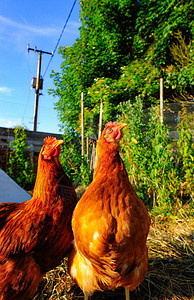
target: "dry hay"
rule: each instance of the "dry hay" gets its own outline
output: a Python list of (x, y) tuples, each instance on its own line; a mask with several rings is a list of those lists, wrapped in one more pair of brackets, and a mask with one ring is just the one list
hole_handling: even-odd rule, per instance
[[(170, 222), (166, 220), (156, 219), (153, 221), (148, 238), (149, 258), (149, 267), (148, 272), (144, 281), (135, 291), (131, 292), (131, 300), (165, 300), (169, 299), (174, 300), (190, 300), (194, 299), (194, 234), (194, 220), (183, 217), (176, 220), (176, 218)], [(39, 288), (39, 291), (33, 300), (52, 300), (67, 299), (75, 300), (84, 299), (82, 291), (74, 284), (67, 271), (67, 261), (65, 260), (59, 267), (47, 273)], [(103, 299), (105, 300), (118, 299), (120, 300), (125, 299), (124, 290), (122, 287), (114, 291), (106, 291), (102, 293), (96, 292), (91, 298), (91, 300)]]
[(149, 268), (144, 282), (141, 286), (141, 294), (147, 294), (143, 297), (138, 297), (138, 299), (178, 299), (184, 300), (189, 299), (194, 299), (194, 245), (194, 220), (188, 220), (185, 218), (180, 219), (176, 219), (170, 224), (166, 222), (162, 224), (155, 221), (152, 225), (148, 238), (149, 256)]

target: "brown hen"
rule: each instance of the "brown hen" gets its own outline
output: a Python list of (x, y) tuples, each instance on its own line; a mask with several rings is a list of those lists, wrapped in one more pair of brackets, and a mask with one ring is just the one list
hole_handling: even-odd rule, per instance
[(71, 226), (71, 221), (72, 213), (77, 201), (75, 191), (70, 179), (66, 176), (58, 159), (60, 152), (60, 146), (64, 140), (58, 140), (52, 136), (44, 139), (45, 143), (39, 155), (37, 175), (33, 196), (31, 200), (21, 203), (12, 203), (0, 204), (0, 300), (25, 300), (33, 296), (37, 288), (45, 273), (59, 264), (62, 258), (66, 256), (71, 248), (73, 238)]
[(150, 218), (144, 205), (137, 195), (129, 181), (127, 173), (123, 162), (119, 154), (119, 142), (122, 136), (122, 129), (127, 125), (114, 122), (108, 122), (98, 142), (97, 149), (97, 161), (93, 181), (77, 204), (72, 217), (72, 225), (75, 243), (69, 258), (69, 271), (71, 275), (83, 291), (85, 295), (85, 299), (95, 291), (108, 289), (113, 290), (118, 287), (125, 287), (126, 293), (126, 299), (129, 299), (129, 290), (133, 290), (143, 281), (147, 271), (148, 265), (148, 253), (146, 242), (150, 224)]

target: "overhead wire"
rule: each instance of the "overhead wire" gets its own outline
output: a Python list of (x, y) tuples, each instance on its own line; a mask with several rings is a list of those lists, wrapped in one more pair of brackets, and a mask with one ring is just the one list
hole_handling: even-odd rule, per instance
[[(27, 99), (26, 98), (26, 103), (24, 109), (22, 117), (22, 124), (24, 124), (24, 120), (26, 112), (28, 106), (31, 93), (31, 88), (30, 88)], [(29, 54), (29, 50), (28, 52), (28, 72), (31, 76), (33, 73), (33, 72), (30, 65)]]
[(31, 93), (31, 89), (30, 89), (27, 99), (26, 103), (22, 117), (22, 125), (24, 123), (24, 119), (27, 108), (29, 101)]
[[(66, 21), (64, 25), (62, 30), (55, 47), (53, 53), (52, 51), (52, 55), (50, 59), (43, 75), (42, 78), (44, 78), (47, 72), (52, 60), (57, 49), (60, 41), (62, 37), (64, 31), (68, 23), (74, 8), (77, 0), (74, 0), (74, 2), (72, 6)], [(31, 89), (30, 89), (27, 99), (24, 111), (22, 117), (22, 122), (23, 124), (24, 120), (25, 115), (29, 100), (31, 92)], [(32, 73), (32, 71), (29, 65), (29, 59), (28, 62), (28, 68), (31, 73)]]
[(72, 13), (75, 6), (77, 0), (75, 0), (73, 4), (69, 14), (65, 23), (62, 30), (57, 42), (55, 48), (51, 57), (49, 61), (45, 71), (43, 75), (43, 79), (44, 78), (46, 74), (51, 62), (58, 47), (60, 41), (62, 37), (64, 31), (67, 25)]

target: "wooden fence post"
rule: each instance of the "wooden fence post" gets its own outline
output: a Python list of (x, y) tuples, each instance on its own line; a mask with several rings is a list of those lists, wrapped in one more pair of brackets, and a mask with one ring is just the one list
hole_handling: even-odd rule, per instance
[(163, 122), (163, 78), (160, 78), (160, 118), (162, 124)]
[(84, 156), (84, 95), (82, 91), (81, 94), (81, 155)]
[(99, 123), (99, 127), (98, 140), (100, 138), (102, 130), (102, 121), (103, 107), (103, 102), (101, 99), (100, 108)]
[(89, 138), (87, 135), (86, 140), (86, 150), (87, 162), (89, 162)]

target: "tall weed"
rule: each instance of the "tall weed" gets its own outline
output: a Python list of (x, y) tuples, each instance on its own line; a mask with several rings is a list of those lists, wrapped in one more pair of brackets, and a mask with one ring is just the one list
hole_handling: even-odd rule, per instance
[[(188, 119), (185, 112), (181, 113), (180, 122), (178, 128), (180, 139), (178, 143), (180, 154), (174, 148), (172, 142), (169, 138), (169, 131), (165, 123), (161, 123), (159, 115), (159, 111), (157, 107), (151, 107), (146, 118), (143, 109), (143, 104), (141, 98), (137, 97), (133, 106), (130, 101), (126, 102), (118, 107), (121, 114), (118, 118), (119, 121), (128, 123), (121, 143), (122, 157), (125, 163), (129, 176), (130, 180), (134, 186), (138, 194), (144, 201), (148, 205), (156, 212), (167, 212), (180, 206), (182, 202), (181, 192), (191, 194), (192, 187), (193, 183), (192, 179), (193, 170), (191, 166), (193, 160), (192, 149), (192, 141), (191, 136), (188, 130)], [(183, 190), (184, 185), (188, 186)]]
[(71, 140), (73, 139), (66, 137), (68, 136), (64, 136), (64, 143), (62, 146), (60, 157), (60, 161), (66, 174), (70, 177), (73, 182), (75, 187), (81, 185), (85, 187), (91, 182), (92, 178), (92, 174), (89, 167), (89, 164), (86, 157), (82, 157), (81, 152), (80, 146), (78, 146), (79, 144), (79, 140), (76, 144), (75, 140)]
[(191, 194), (192, 196), (194, 185), (194, 163), (193, 165), (194, 159), (194, 145), (192, 141), (192, 136), (191, 131), (189, 127), (189, 121), (191, 121), (187, 111), (186, 107), (183, 107), (182, 111), (178, 114), (179, 120), (179, 124), (178, 122), (177, 130), (179, 134), (179, 138), (178, 142), (177, 142), (180, 154), (178, 159), (179, 165), (179, 175), (181, 179), (181, 195), (186, 198), (190, 197)]

